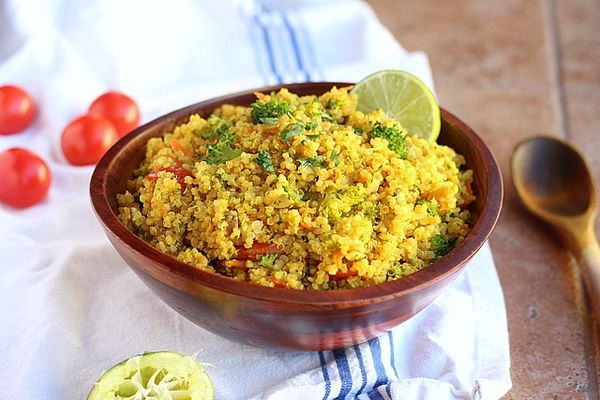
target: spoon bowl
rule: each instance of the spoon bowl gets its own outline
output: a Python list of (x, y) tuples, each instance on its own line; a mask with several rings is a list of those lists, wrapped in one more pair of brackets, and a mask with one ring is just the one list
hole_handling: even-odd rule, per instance
[(594, 223), (597, 212), (596, 194), (593, 180), (589, 167), (579, 151), (569, 144), (558, 139), (549, 137), (532, 137), (518, 144), (511, 159), (511, 170), (514, 184), (518, 194), (525, 206), (535, 215), (558, 229), (569, 242), (574, 244), (585, 285), (591, 299), (590, 303), (600, 328), (600, 250), (594, 231)]
[(596, 208), (595, 192), (591, 175), (585, 161), (576, 149), (566, 143), (553, 138), (545, 137), (536, 137), (522, 142), (515, 151), (512, 159), (513, 177), (517, 190), (527, 206), (531, 207), (534, 213), (541, 214), (568, 217), (580, 216), (592, 209)]

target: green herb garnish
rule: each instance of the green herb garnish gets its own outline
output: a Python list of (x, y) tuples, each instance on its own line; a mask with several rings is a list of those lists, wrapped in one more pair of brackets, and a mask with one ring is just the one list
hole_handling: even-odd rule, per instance
[(274, 98), (267, 102), (260, 100), (254, 102), (251, 106), (251, 116), (254, 122), (254, 123), (267, 124), (273, 124), (277, 123), (279, 117), (283, 115), (291, 115), (292, 107), (289, 102)]
[(256, 159), (254, 160), (258, 163), (257, 164), (261, 166), (264, 171), (268, 173), (275, 173), (276, 171), (273, 165), (271, 156), (267, 151), (261, 150), (257, 155)]
[(387, 127), (384, 127), (380, 122), (376, 122), (371, 132), (371, 136), (382, 138), (388, 140), (388, 147), (393, 151), (399, 155), (402, 159), (406, 159), (408, 154), (408, 150), (405, 143), (406, 132), (395, 125)]
[(305, 158), (297, 158), (298, 164), (302, 167), (308, 167), (310, 166), (319, 167), (326, 161), (326, 157), (317, 155), (317, 156)]
[(440, 257), (446, 254), (453, 248), (456, 241), (456, 238), (451, 239), (447, 239), (442, 235), (437, 235), (430, 240), (430, 250), (434, 253), (436, 257)]
[(278, 256), (278, 254), (266, 254), (262, 256), (261, 256), (257, 262), (258, 265), (267, 268), (272, 268), (274, 265), (274, 263)]
[(299, 122), (295, 122), (288, 125), (281, 131), (279, 136), (281, 140), (285, 142), (288, 145), (290, 145), (290, 140), (294, 137), (302, 133), (304, 126), (303, 124)]
[(340, 163), (340, 161), (338, 156), (339, 152), (338, 152), (337, 148), (334, 148), (331, 153), (330, 157), (331, 159), (337, 167)]
[[(211, 116), (208, 120), (208, 124), (205, 131), (201, 135), (202, 139), (212, 141), (227, 137), (229, 134), (229, 130), (230, 126), (224, 121), (220, 118), (216, 116)], [(196, 132), (201, 133), (196, 130), (194, 132), (196, 135)]]
[(208, 164), (220, 164), (235, 158), (241, 155), (242, 151), (238, 149), (234, 149), (231, 145), (235, 136), (228, 130), (222, 130), (219, 134), (221, 136), (219, 141), (215, 144), (210, 144), (206, 145), (208, 153), (204, 161)]

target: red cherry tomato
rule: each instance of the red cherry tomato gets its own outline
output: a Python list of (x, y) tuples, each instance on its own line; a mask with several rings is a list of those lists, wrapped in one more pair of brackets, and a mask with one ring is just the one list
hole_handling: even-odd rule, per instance
[(127, 95), (119, 92), (112, 91), (105, 93), (94, 100), (89, 109), (89, 114), (102, 116), (110, 120), (115, 126), (120, 138), (128, 133), (139, 125), (140, 117), (139, 109), (135, 101)]
[(118, 134), (113, 124), (107, 119), (103, 117), (92, 115), (84, 115), (74, 120), (64, 129), (61, 139), (61, 144), (64, 155), (71, 164), (76, 165), (93, 165), (97, 163), (104, 154), (118, 139)]
[(157, 170), (151, 171), (147, 176), (148, 179), (153, 180), (158, 180), (158, 172), (163, 171), (171, 172), (175, 175), (176, 179), (180, 185), (182, 190), (185, 190), (186, 186), (185, 179), (186, 176), (194, 176), (192, 172), (184, 168), (178, 167), (168, 167), (164, 168), (161, 168)]
[(51, 182), (51, 173), (45, 161), (35, 154), (23, 148), (11, 148), (0, 153), (0, 201), (14, 207), (25, 208), (38, 203), (44, 199), (49, 189)]
[(31, 123), (35, 117), (36, 113), (36, 106), (32, 98), (27, 92), (20, 88), (12, 85), (0, 86), (0, 134), (5, 135), (17, 133), (26, 129)]

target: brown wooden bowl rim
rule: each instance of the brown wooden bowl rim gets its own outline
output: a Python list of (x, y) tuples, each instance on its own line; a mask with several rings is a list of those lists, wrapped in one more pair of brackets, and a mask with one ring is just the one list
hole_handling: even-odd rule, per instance
[(473, 144), (482, 158), (488, 181), (488, 191), (479, 220), (461, 243), (447, 254), (421, 270), (404, 278), (381, 284), (362, 288), (329, 290), (300, 290), (266, 287), (236, 280), (217, 273), (201, 270), (165, 254), (144, 241), (125, 227), (111, 208), (106, 193), (106, 176), (112, 161), (127, 144), (150, 128), (168, 119), (176, 119), (192, 113), (208, 104), (222, 104), (238, 97), (246, 96), (255, 92), (272, 92), (284, 87), (292, 92), (296, 89), (342, 87), (354, 85), (346, 82), (311, 82), (304, 83), (276, 85), (243, 91), (206, 100), (174, 111), (157, 118), (137, 128), (122, 138), (110, 148), (98, 163), (92, 175), (90, 186), (91, 201), (95, 212), (102, 225), (131, 249), (143, 257), (158, 260), (164, 270), (181, 276), (195, 283), (242, 297), (271, 302), (321, 306), (340, 304), (352, 305), (379, 302), (406, 295), (432, 285), (461, 268), (478, 251), (488, 238), (497, 223), (500, 214), (504, 192), (501, 173), (494, 156), (479, 136), (468, 126), (458, 118), (441, 107), (441, 118), (458, 127)]

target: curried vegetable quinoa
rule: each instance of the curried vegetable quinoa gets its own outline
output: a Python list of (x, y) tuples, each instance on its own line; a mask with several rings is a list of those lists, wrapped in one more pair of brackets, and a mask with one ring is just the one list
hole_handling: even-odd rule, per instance
[(195, 267), (265, 286), (299, 289), (333, 289), (362, 287), (394, 280), (418, 271), (445, 254), (466, 236), (470, 214), (466, 206), (475, 199), (471, 190), (472, 170), (461, 169), (465, 159), (451, 148), (411, 136), (397, 121), (387, 118), (381, 109), (367, 114), (356, 111), (356, 97), (346, 88), (334, 88), (323, 95), (299, 97), (285, 89), (269, 95), (257, 93), (257, 100), (249, 107), (222, 105), (207, 120), (194, 115), (172, 132), (148, 141), (145, 158), (124, 194), (118, 195), (119, 218), (130, 230), (159, 250)]

